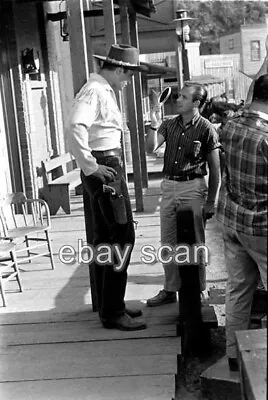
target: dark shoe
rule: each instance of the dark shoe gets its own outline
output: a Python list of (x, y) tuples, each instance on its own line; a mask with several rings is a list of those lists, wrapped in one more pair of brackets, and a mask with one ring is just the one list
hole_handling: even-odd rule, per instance
[(239, 367), (237, 358), (228, 358), (228, 362), (230, 371), (239, 371)]
[(126, 308), (125, 311), (125, 312), (129, 317), (134, 318), (142, 316), (143, 312), (142, 314), (142, 310), (138, 309), (132, 309), (134, 308), (130, 309)]
[(131, 331), (142, 330), (147, 328), (146, 324), (143, 321), (139, 320), (135, 320), (133, 319), (125, 313), (121, 316), (114, 320), (110, 321), (102, 321), (103, 326), (108, 329), (116, 329), (124, 331)]
[(163, 289), (155, 296), (147, 300), (147, 306), (151, 307), (165, 305), (163, 304), (175, 303), (177, 300), (176, 296), (176, 292), (169, 292)]

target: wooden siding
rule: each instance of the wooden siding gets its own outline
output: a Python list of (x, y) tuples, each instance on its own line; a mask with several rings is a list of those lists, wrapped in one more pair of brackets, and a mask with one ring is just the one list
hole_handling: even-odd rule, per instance
[[(241, 28), (242, 48), (242, 53), (243, 71), (248, 74), (256, 74), (261, 66), (265, 57), (266, 53), (265, 44), (265, 40), (268, 33), (268, 30), (266, 26), (261, 27), (257, 28), (257, 27), (250, 29)], [(255, 40), (260, 41), (260, 61), (251, 61), (251, 41)]]
[[(240, 32), (239, 32), (227, 35), (220, 37), (220, 53), (223, 54), (240, 54), (241, 52), (241, 36)], [(230, 48), (229, 45), (229, 41), (232, 40), (234, 45), (233, 48)]]
[[(223, 36), (220, 39), (220, 50), (221, 54), (234, 54), (236, 53), (241, 55), (241, 69), (246, 73), (250, 75), (256, 74), (262, 64), (265, 57), (266, 52), (265, 47), (265, 40), (268, 33), (268, 24), (260, 24), (248, 26), (250, 25), (241, 26), (240, 32), (235, 33)], [(261, 59), (258, 61), (251, 61), (251, 49), (250, 42), (253, 40), (259, 40), (261, 48), (260, 51), (261, 55)], [(234, 40), (234, 48), (232, 49), (229, 48), (229, 42), (230, 38)]]
[(201, 61), (201, 68), (202, 74), (209, 74), (216, 77), (220, 77), (224, 79), (226, 86), (225, 90), (229, 97), (234, 99), (238, 104), (242, 99), (245, 100), (248, 89), (251, 82), (251, 79), (247, 77), (240, 72), (241, 67), (240, 64), (240, 54), (222, 54), (220, 55), (209, 55), (200, 57)]

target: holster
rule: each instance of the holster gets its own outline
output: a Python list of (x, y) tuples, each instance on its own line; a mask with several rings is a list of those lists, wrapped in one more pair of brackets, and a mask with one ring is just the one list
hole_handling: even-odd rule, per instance
[(127, 215), (125, 201), (123, 194), (118, 195), (117, 193), (115, 194), (110, 194), (110, 200), (112, 207), (115, 220), (116, 223), (121, 225), (127, 223)]
[(121, 191), (120, 182), (116, 181), (111, 183), (109, 185), (103, 185), (103, 192), (109, 195), (109, 199), (112, 210), (115, 223), (121, 225), (128, 223), (127, 214), (125, 200), (124, 196)]

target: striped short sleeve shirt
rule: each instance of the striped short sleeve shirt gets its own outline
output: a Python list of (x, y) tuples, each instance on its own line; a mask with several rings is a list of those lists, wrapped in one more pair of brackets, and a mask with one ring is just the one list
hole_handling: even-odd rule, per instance
[[(185, 176), (190, 174), (203, 175), (207, 175), (206, 164), (207, 154), (220, 147), (216, 130), (212, 124), (198, 113), (190, 122), (184, 125), (180, 116), (164, 121), (158, 129), (158, 134), (161, 134), (165, 139), (166, 147), (164, 157), (164, 166), (163, 171), (166, 175)], [(198, 147), (196, 142), (201, 142)]]
[(218, 220), (225, 225), (243, 233), (256, 236), (267, 236), (268, 188), (268, 114), (244, 110), (242, 115), (231, 120), (227, 123), (223, 131), (222, 138), (222, 143), (225, 153), (226, 164), (219, 197), (217, 215)]

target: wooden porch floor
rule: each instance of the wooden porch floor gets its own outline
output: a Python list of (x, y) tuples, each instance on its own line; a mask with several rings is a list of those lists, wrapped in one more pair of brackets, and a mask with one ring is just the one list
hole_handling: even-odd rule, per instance
[[(178, 305), (174, 304), (156, 308), (149, 308), (145, 306), (146, 299), (157, 293), (163, 283), (163, 271), (160, 262), (148, 265), (141, 262), (141, 245), (150, 244), (157, 248), (160, 240), (159, 227), (159, 214), (160, 180), (150, 180), (149, 189), (145, 190), (145, 212), (133, 214), (138, 223), (135, 246), (130, 267), (126, 297), (127, 305), (142, 308), (149, 329), (136, 332), (124, 332), (103, 329), (96, 313), (92, 313), (87, 264), (62, 264), (58, 258), (59, 250), (64, 244), (78, 248), (78, 239), (85, 239), (82, 196), (72, 196), (72, 215), (58, 214), (52, 218), (52, 230), (51, 235), (56, 268), (52, 271), (47, 260), (37, 259), (34, 263), (23, 265), (21, 275), (24, 291), (20, 293), (16, 292), (16, 284), (9, 282), (7, 298), (9, 304), (7, 308), (0, 307), (0, 398), (4, 400), (38, 400), (42, 399), (83, 400), (152, 400), (156, 399), (169, 400), (175, 396), (175, 375), (177, 367), (177, 355), (180, 351), (180, 338), (176, 338), (176, 320), (178, 312)], [(208, 241), (213, 248), (212, 256), (208, 270), (208, 282), (225, 282), (225, 277), (222, 271), (223, 264), (219, 230), (214, 221), (208, 225), (207, 231)], [(133, 185), (130, 191), (134, 205)]]

